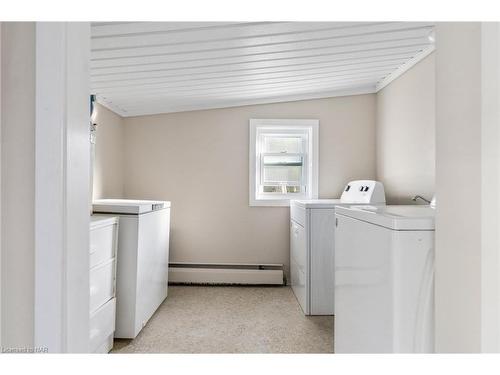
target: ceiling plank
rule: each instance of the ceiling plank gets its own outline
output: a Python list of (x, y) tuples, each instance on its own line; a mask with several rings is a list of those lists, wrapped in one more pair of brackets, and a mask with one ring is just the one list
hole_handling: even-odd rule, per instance
[(363, 83), (363, 80), (356, 83), (347, 85), (339, 85), (333, 88), (326, 90), (316, 87), (311, 89), (307, 88), (303, 88), (300, 90), (292, 93), (281, 90), (274, 90), (263, 93), (255, 93), (251, 95), (236, 95), (230, 98), (207, 97), (207, 96), (196, 98), (188, 98), (185, 100), (166, 100), (148, 101), (144, 103), (128, 103), (126, 112), (130, 115), (141, 111), (146, 108), (154, 108), (169, 107), (172, 112), (183, 110), (183, 107), (189, 106), (194, 109), (197, 107), (213, 108), (213, 103), (217, 103), (218, 107), (228, 106), (229, 104), (240, 105), (246, 105), (249, 100), (256, 101), (267, 100), (267, 104), (282, 101), (287, 101), (288, 98), (296, 98), (296, 100), (302, 100), (313, 97), (316, 98), (328, 98), (340, 94), (345, 96), (348, 91), (351, 95), (371, 93), (375, 92), (374, 87), (370, 84)]
[(262, 56), (298, 56), (308, 54), (315, 52), (327, 51), (333, 48), (350, 47), (355, 47), (380, 44), (390, 42), (399, 42), (403, 45), (409, 41), (422, 41), (427, 43), (428, 33), (427, 29), (418, 29), (409, 31), (400, 31), (392, 33), (376, 34), (372, 35), (351, 37), (344, 39), (337, 39), (331, 40), (327, 39), (286, 43), (278, 45), (270, 45), (246, 47), (242, 46), (234, 48), (224, 49), (204, 49), (195, 51), (177, 52), (172, 51), (167, 54), (148, 56), (103, 59), (91, 61), (91, 67), (96, 69), (103, 68), (109, 68), (125, 66), (153, 66), (163, 63), (172, 63), (180, 61), (213, 60), (218, 60), (222, 58), (240, 57), (251, 58), (262, 58)]
[(402, 52), (402, 53), (412, 51), (416, 53), (427, 46), (424, 39), (420, 41), (411, 41), (406, 44), (398, 42), (386, 42), (370, 46), (356, 47), (335, 47), (325, 50), (320, 53), (310, 53), (294, 57), (289, 55), (259, 56), (257, 58), (245, 57), (223, 58), (216, 61), (206, 61), (202, 60), (190, 61), (180, 61), (169, 63), (163, 63), (152, 66), (130, 66), (107, 68), (94, 68), (91, 72), (91, 77), (107, 75), (114, 75), (122, 73), (169, 71), (176, 69), (199, 68), (198, 67), (250, 64), (265, 64), (268, 66), (285, 65), (288, 63), (327, 61), (333, 61), (337, 58), (354, 58), (362, 56), (379, 56), (387, 53)]
[(229, 22), (131, 22), (127, 23), (111, 23), (101, 24), (91, 23), (91, 38), (96, 39), (106, 37), (115, 37), (133, 35), (141, 35), (155, 33), (167, 33), (183, 31), (204, 30), (216, 27), (224, 27), (230, 25), (236, 25), (241, 26), (241, 23)]
[[(263, 22), (259, 23), (236, 23), (204, 28), (192, 29), (180, 29), (174, 32), (164, 33), (155, 33), (135, 35), (126, 34), (108, 37), (92, 38), (92, 51), (106, 50), (129, 49), (137, 48), (146, 45), (164, 46), (180, 44), (197, 44), (210, 41), (258, 39), (264, 38), (286, 36), (293, 37), (300, 34), (313, 34), (316, 32), (336, 30), (340, 33), (344, 30), (363, 28), (360, 23), (324, 22)], [(367, 26), (377, 26), (385, 23), (371, 23)]]
[(250, 75), (266, 73), (295, 72), (322, 69), (335, 69), (339, 67), (353, 67), (353, 69), (370, 64), (383, 62), (402, 63), (412, 57), (415, 53), (413, 49), (403, 53), (398, 52), (385, 54), (378, 56), (371, 55), (358, 57), (339, 59), (333, 59), (325, 61), (301, 63), (273, 66), (261, 66), (257, 67), (251, 66), (241, 66), (233, 67), (229, 66), (203, 67), (196, 69), (175, 70), (171, 72), (150, 72), (128, 73), (106, 76), (91, 77), (92, 84), (115, 82), (128, 82), (139, 81), (147, 79), (154, 81), (162, 79), (176, 78), (193, 79), (203, 79), (204, 77), (219, 76)]
[[(357, 72), (348, 71), (318, 74), (314, 74), (302, 76), (296, 76), (269, 78), (264, 78), (248, 80), (234, 80), (211, 82), (192, 82), (188, 84), (184, 82), (179, 82), (160, 85), (143, 85), (135, 87), (129, 87), (126, 91), (126, 95), (133, 95), (137, 94), (170, 91), (168, 92), (188, 91), (215, 90), (213, 89), (232, 87), (242, 88), (254, 86), (269, 86), (275, 83), (298, 82), (309, 82), (322, 81), (330, 79), (349, 77), (362, 77), (366, 75), (375, 76), (377, 80), (386, 76), (395, 69), (386, 67), (385, 68), (373, 69)], [(101, 89), (98, 91), (103, 94), (112, 94), (119, 95), (124, 91), (122, 87), (115, 88)]]
[[(235, 101), (230, 99), (222, 101), (215, 101), (217, 100), (198, 102), (191, 101), (188, 103), (171, 105), (167, 102), (152, 106), (142, 106), (141, 108), (127, 111), (123, 110), (117, 113), (124, 117), (128, 117), (159, 114), (164, 113), (172, 113), (185, 111), (200, 110), (218, 108), (227, 108), (236, 107), (244, 105), (251, 105), (288, 102), (317, 99), (328, 99), (333, 97), (337, 97), (355, 95), (370, 94), (375, 92), (374, 86), (369, 86), (347, 87), (342, 87), (334, 90), (326, 91), (316, 91), (291, 95), (270, 96), (255, 98), (237, 98)], [(103, 105), (113, 110), (104, 98), (98, 97), (98, 101)]]
[[(140, 103), (152, 100), (161, 100), (158, 98), (170, 98), (174, 99), (179, 98), (194, 97), (215, 96), (219, 98), (240, 93), (247, 96), (257, 92), (282, 91), (289, 93), (293, 93), (293, 91), (301, 88), (306, 89), (321, 88), (328, 89), (343, 84), (351, 84), (355, 82), (361, 81), (365, 83), (375, 85), (379, 76), (375, 75), (364, 75), (366, 76), (350, 77), (344, 78), (344, 77), (328, 79), (314, 82), (296, 82), (278, 83), (267, 85), (255, 85), (243, 87), (223, 87), (197, 91), (189, 90), (170, 90), (151, 92), (146, 92), (139, 95), (116, 94), (112, 96), (115, 101), (125, 102)], [(106, 97), (106, 93), (103, 93), (102, 96)]]
[(124, 87), (130, 88), (139, 87), (160, 87), (171, 84), (180, 84), (185, 86), (193, 83), (200, 84), (215, 84), (227, 82), (243, 82), (269, 80), (294, 77), (299, 78), (328, 76), (334, 74), (350, 73), (355, 74), (371, 71), (389, 70), (392, 71), (401, 65), (398, 61), (388, 63), (368, 64), (358, 67), (345, 67), (333, 68), (329, 67), (321, 69), (311, 69), (300, 71), (288, 71), (273, 73), (261, 73), (244, 75), (240, 74), (220, 76), (187, 78), (181, 77), (177, 79), (173, 77), (169, 80), (150, 79), (144, 80), (113, 82), (105, 82), (98, 84), (94, 84), (92, 87), (103, 92), (107, 89), (112, 89), (123, 90)]
[(200, 33), (189, 38), (160, 38), (158, 43), (151, 43), (139, 38), (135, 44), (126, 46), (114, 40), (107, 42), (107, 47), (103, 45), (103, 41), (92, 40), (91, 60), (139, 56), (147, 56), (194, 50), (217, 50), (244, 47), (274, 45), (304, 41), (305, 42), (325, 39), (332, 40), (381, 33), (409, 30), (420, 28), (428, 29), (432, 26), (427, 23), (389, 23), (360, 25), (341, 29), (335, 26), (292, 33), (280, 33), (255, 36), (236, 36), (226, 31), (222, 32), (220, 38), (207, 39), (206, 33)]

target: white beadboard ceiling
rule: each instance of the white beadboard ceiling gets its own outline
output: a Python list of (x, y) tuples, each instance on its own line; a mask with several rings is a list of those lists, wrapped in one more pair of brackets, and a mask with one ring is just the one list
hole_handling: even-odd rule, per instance
[(132, 116), (254, 104), (268, 103), (376, 92), (435, 49), (430, 37), (434, 24), (419, 22), (256, 22), (249, 23), (193, 22), (155, 22), (121, 23), (92, 23), (91, 86), (99, 102), (122, 116)]

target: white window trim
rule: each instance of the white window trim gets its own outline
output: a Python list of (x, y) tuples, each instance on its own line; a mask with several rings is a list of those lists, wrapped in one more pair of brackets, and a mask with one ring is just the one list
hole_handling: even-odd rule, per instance
[(257, 128), (268, 126), (272, 127), (279, 126), (286, 128), (308, 129), (311, 135), (309, 141), (309, 156), (307, 162), (308, 164), (310, 188), (307, 196), (299, 199), (315, 199), (318, 197), (319, 143), (319, 120), (309, 119), (249, 119), (249, 206), (290, 206), (290, 199), (257, 199), (256, 196), (257, 146)]

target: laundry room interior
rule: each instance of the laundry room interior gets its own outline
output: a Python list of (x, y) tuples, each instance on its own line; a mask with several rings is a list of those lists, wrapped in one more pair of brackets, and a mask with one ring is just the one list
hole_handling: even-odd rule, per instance
[[(88, 251), (67, 264), (80, 276), (52, 280), (49, 262), (41, 262), (29, 241), (18, 241), (20, 224), (38, 210), (37, 201), (23, 212), (14, 207), (26, 192), (22, 182), (33, 161), (15, 157), (30, 147), (21, 140), (32, 134), (26, 108), (32, 108), (35, 117), (45, 115), (37, 98), (46, 86), (54, 96), (70, 94), (50, 88), (54, 78), (38, 78), (43, 66), (30, 76), (28, 63), (45, 64), (32, 56), (62, 30), (50, 23), (1, 23), (2, 183), (2, 347), (47, 346), (49, 352), (129, 353), (403, 353), (496, 352), (500, 347), (499, 260), (497, 245), (499, 169), (498, 93), (500, 29), (497, 23), (465, 22), (296, 22), (115, 22), (67, 23), (64, 33), (78, 45), (89, 46), (78, 51), (74, 71), (87, 71), (89, 83), (67, 80), (88, 92), (85, 110), (68, 112), (87, 119), (86, 146), (67, 149), (84, 156), (69, 166), (79, 184), (78, 196), (64, 195), (65, 199), (75, 199), (86, 214), (78, 216), (80, 245)], [(54, 332), (36, 326), (38, 311), (49, 314), (58, 303), (73, 303), (68, 324), (80, 326), (70, 339), (52, 340)], [(44, 298), (56, 282), (62, 292), (74, 290), (73, 298)], [(28, 286), (18, 283), (28, 261), (35, 272)], [(36, 216), (31, 239), (44, 233), (42, 217)], [(61, 145), (48, 142), (32, 159)], [(60, 254), (51, 246), (48, 254), (66, 260), (62, 244)], [(19, 316), (34, 320), (33, 328), (26, 328)], [(46, 189), (43, 193), (57, 200), (60, 192)], [(46, 64), (56, 66), (57, 52)], [(20, 97), (30, 94), (31, 107)], [(19, 251), (6, 251), (15, 242)]]

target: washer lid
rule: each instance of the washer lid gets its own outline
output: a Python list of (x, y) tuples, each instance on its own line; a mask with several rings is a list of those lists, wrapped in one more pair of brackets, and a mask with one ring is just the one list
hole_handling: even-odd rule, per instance
[(309, 200), (292, 200), (291, 199), (290, 204), (306, 208), (335, 208), (336, 206), (337, 205), (341, 203), (340, 199), (311, 199)]
[(93, 201), (93, 212), (98, 213), (105, 213), (140, 214), (170, 207), (170, 201), (137, 200), (116, 199), (101, 199)]
[(435, 210), (426, 205), (391, 205), (383, 206), (360, 205), (356, 206), (338, 206), (335, 213), (370, 223), (388, 228), (394, 230), (434, 230)]

